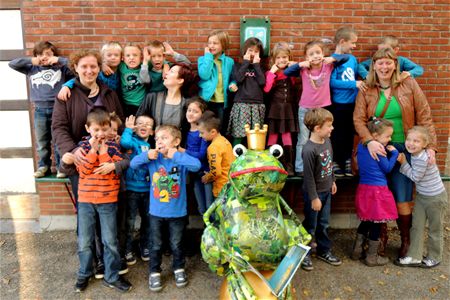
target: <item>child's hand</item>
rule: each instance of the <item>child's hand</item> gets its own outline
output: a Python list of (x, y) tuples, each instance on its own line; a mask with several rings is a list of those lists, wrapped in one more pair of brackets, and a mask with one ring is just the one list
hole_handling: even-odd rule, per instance
[(69, 165), (71, 165), (75, 163), (75, 155), (69, 152), (66, 153), (62, 156), (61, 161), (62, 161), (66, 164)]
[(323, 59), (323, 63), (328, 64), (330, 64), (336, 61), (336, 59), (332, 57), (324, 57)]
[(147, 155), (149, 160), (156, 160), (158, 156), (158, 151), (155, 149), (151, 149), (149, 150)]
[(389, 152), (396, 151), (396, 148), (392, 145), (387, 145), (386, 148)]
[(71, 94), (70, 88), (66, 87), (68, 86), (63, 86), (59, 92), (57, 96), (57, 98), (63, 101), (66, 101), (70, 98)]
[(116, 144), (120, 145), (121, 136), (117, 134), (115, 138), (114, 139), (116, 143)]
[(404, 80), (412, 75), (407, 71), (402, 71), (404, 72), (401, 72), (400, 76), (400, 80)]
[(106, 63), (103, 63), (102, 66), (102, 71), (105, 75), (109, 76), (115, 73), (114, 72)]
[(86, 158), (85, 157), (87, 153), (86, 152), (83, 148), (80, 147), (76, 149), (77, 150), (73, 153), (75, 160), (75, 165), (77, 165), (77, 166), (82, 164), (88, 162)]
[(406, 157), (404, 153), (400, 153), (398, 157), (397, 156), (397, 160), (400, 164), (404, 164), (407, 160), (406, 159)]
[(175, 153), (179, 151), (178, 150), (177, 148), (170, 148), (167, 153), (167, 158), (172, 159)]
[(135, 124), (136, 117), (132, 115), (130, 115), (130, 116), (126, 118), (125, 125), (125, 127), (133, 130), (134, 131), (136, 127)]
[(298, 63), (300, 68), (310, 68), (311, 65), (309, 61), (305, 61)]
[(94, 138), (96, 137), (92, 137), (89, 139), (89, 143), (91, 146), (90, 152), (95, 153), (98, 151), (100, 146), (99, 143), (98, 139)]
[(148, 65), (148, 61), (149, 62), (151, 58), (150, 51), (148, 47), (144, 47), (143, 52), (143, 65)]
[(176, 53), (173, 49), (171, 45), (170, 47), (170, 44), (166, 42), (163, 42), (164, 50), (165, 48), (164, 54), (167, 55), (171, 56), (173, 57)]
[(313, 210), (316, 211), (320, 211), (322, 207), (322, 204), (319, 198), (314, 198), (316, 199), (313, 199), (311, 203), (312, 207)]
[(260, 63), (261, 59), (259, 53), (256, 53), (254, 56), (253, 61), (254, 65), (256, 63)]
[(205, 176), (204, 174), (201, 178), (202, 183), (206, 184), (207, 183), (212, 182), (212, 179), (210, 177), (208, 172), (204, 171)]
[(99, 145), (99, 154), (103, 154), (107, 153), (108, 147), (108, 145), (106, 143), (106, 139), (103, 139)]
[(271, 67), (270, 72), (274, 74), (279, 70), (279, 69), (277, 65), (275, 64)]
[(229, 90), (232, 92), (236, 92), (238, 90), (238, 86), (234, 83), (233, 83), (229, 85)]
[(211, 53), (209, 47), (205, 47), (204, 52), (205, 54), (210, 53)]
[(429, 165), (436, 164), (436, 160), (435, 156), (436, 154), (435, 150), (434, 150), (430, 148), (426, 149), (426, 150), (428, 157), (428, 163)]
[(332, 195), (336, 194), (337, 190), (337, 186), (335, 182), (333, 182), (331, 189), (331, 191)]
[(380, 143), (374, 140), (371, 140), (367, 145), (367, 147), (369, 151), (369, 153), (374, 160), (379, 161), (378, 155), (380, 155), (386, 157), (386, 151), (383, 145)]
[(55, 56), (51, 56), (53, 57), (49, 57), (47, 62), (49, 66), (50, 65), (53, 65), (58, 63), (58, 61), (59, 57)]
[(32, 65), (37, 66), (41, 65), (40, 64), (40, 59), (37, 57), (32, 57), (31, 60)]
[(246, 52), (244, 55), (243, 59), (246, 60), (250, 60), (251, 56), (250, 51), (248, 48)]
[(367, 86), (364, 81), (359, 80), (357, 81), (356, 82), (357, 87), (360, 91), (365, 92), (367, 90)]
[(111, 173), (111, 172), (115, 171), (115, 164), (111, 162), (103, 162), (105, 163), (101, 163), (99, 167), (95, 169), (93, 173), (95, 174), (106, 175)]

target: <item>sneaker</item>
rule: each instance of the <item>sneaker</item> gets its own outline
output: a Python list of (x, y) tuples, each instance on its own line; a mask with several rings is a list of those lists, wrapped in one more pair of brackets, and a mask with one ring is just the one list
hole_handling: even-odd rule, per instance
[(128, 281), (121, 277), (119, 277), (119, 278), (117, 281), (113, 282), (107, 282), (104, 278), (103, 283), (103, 285), (110, 288), (113, 288), (119, 291), (120, 292), (126, 292), (130, 290), (131, 290), (132, 286)]
[(130, 266), (131, 265), (137, 264), (136, 263), (136, 258), (133, 252), (130, 252), (125, 255), (126, 264)]
[(349, 159), (345, 161), (345, 172), (344, 170), (345, 176), (352, 177), (354, 176), (352, 171), (351, 164), (351, 159)]
[(48, 167), (46, 166), (42, 166), (44, 167), (39, 167), (34, 174), (35, 179), (36, 178), (40, 178), (45, 176), (48, 170)]
[(176, 286), (180, 288), (186, 286), (188, 282), (186, 274), (184, 269), (178, 269), (174, 271), (175, 280)]
[(338, 266), (342, 264), (342, 262), (339, 258), (335, 256), (329, 251), (327, 252), (322, 254), (318, 254), (317, 257), (322, 260), (334, 266)]
[(407, 267), (419, 267), (422, 265), (422, 261), (413, 258), (408, 256), (404, 256), (406, 257), (399, 258), (394, 261), (394, 264), (398, 266)]
[(59, 171), (57, 171), (56, 178), (62, 179), (67, 177), (68, 176), (64, 173)]
[(85, 278), (79, 277), (78, 276), (76, 283), (74, 287), (75, 291), (76, 292), (80, 292), (84, 291), (87, 287), (90, 279), (90, 277)]
[(121, 265), (120, 269), (118, 273), (120, 274), (118, 275), (123, 275), (127, 273), (128, 273), (129, 269), (128, 268), (127, 262), (123, 259), (121, 259)]
[(141, 259), (146, 262), (150, 260), (150, 253), (149, 249), (146, 248), (142, 250), (141, 253)]
[(339, 165), (335, 162), (333, 162), (333, 172), (336, 178), (337, 177), (343, 177), (345, 176), (345, 172), (344, 171), (340, 169)]
[(422, 261), (420, 266), (424, 268), (431, 268), (435, 267), (440, 264), (440, 262), (435, 260), (431, 258), (425, 257)]
[(310, 255), (307, 255), (301, 263), (301, 267), (302, 269), (307, 271), (311, 271), (313, 270), (313, 266), (312, 262), (311, 257)]
[(149, 289), (153, 292), (157, 292), (161, 291), (163, 287), (162, 285), (161, 278), (161, 274), (159, 273), (151, 273), (149, 277)]
[(98, 264), (96, 267), (95, 274), (95, 278), (98, 279), (102, 279), (104, 278), (105, 268), (103, 264)]

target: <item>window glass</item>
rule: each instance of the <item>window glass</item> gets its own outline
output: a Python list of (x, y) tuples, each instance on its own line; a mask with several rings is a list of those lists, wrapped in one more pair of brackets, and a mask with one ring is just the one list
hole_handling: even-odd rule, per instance
[(14, 70), (9, 67), (7, 61), (2, 61), (0, 64), (0, 100), (22, 100), (27, 99), (27, 92), (26, 77), (25, 75)]
[[(29, 111), (0, 111), (0, 148), (4, 148), (15, 147), (22, 148), (31, 147), (31, 137), (30, 130)], [(6, 169), (0, 168), (0, 170), (8, 170)]]
[(17, 49), (21, 50), (24, 49), (21, 16), (20, 10), (0, 10), (0, 50), (12, 50)]
[(0, 193), (19, 193), (36, 193), (35, 185), (33, 164), (33, 158), (15, 158), (13, 159), (0, 159), (0, 170), (2, 170), (0, 173)]

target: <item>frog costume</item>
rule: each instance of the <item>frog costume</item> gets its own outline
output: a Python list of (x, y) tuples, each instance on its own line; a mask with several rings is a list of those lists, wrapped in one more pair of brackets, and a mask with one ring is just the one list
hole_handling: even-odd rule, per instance
[[(307, 245), (312, 238), (303, 227), (297, 216), (279, 194), (284, 186), (287, 174), (282, 165), (277, 159), (282, 153), (282, 148), (278, 145), (274, 145), (268, 150), (264, 150), (267, 125), (261, 131), (258, 123), (254, 130), (250, 130), (249, 125), (245, 125), (248, 141), (249, 149), (237, 144), (234, 149), (235, 155), (240, 154), (231, 166), (228, 176), (230, 180), (222, 189), (218, 197), (204, 215), (204, 220), (206, 227), (202, 237), (201, 249), (203, 258), (209, 265), (210, 269), (219, 275), (227, 277), (229, 294), (232, 299), (257, 299), (255, 292), (241, 273), (249, 270), (248, 263), (259, 270), (274, 270), (292, 246), (299, 244)], [(280, 299), (292, 299), (291, 289), (287, 287)], [(288, 218), (284, 218), (281, 208), (286, 211)]]

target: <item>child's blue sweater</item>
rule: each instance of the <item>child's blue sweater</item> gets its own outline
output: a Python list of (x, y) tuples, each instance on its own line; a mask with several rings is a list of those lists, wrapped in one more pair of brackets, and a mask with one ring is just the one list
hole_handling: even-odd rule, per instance
[[(357, 71), (358, 67), (358, 63), (354, 55), (348, 55), (349, 59), (344, 64), (340, 65), (336, 65), (332, 72), (330, 80), (330, 85), (332, 97), (332, 102), (342, 104), (350, 104), (355, 102), (356, 97), (358, 93), (358, 89), (356, 85)], [(340, 56), (337, 54), (333, 54), (332, 57), (338, 58)]]

